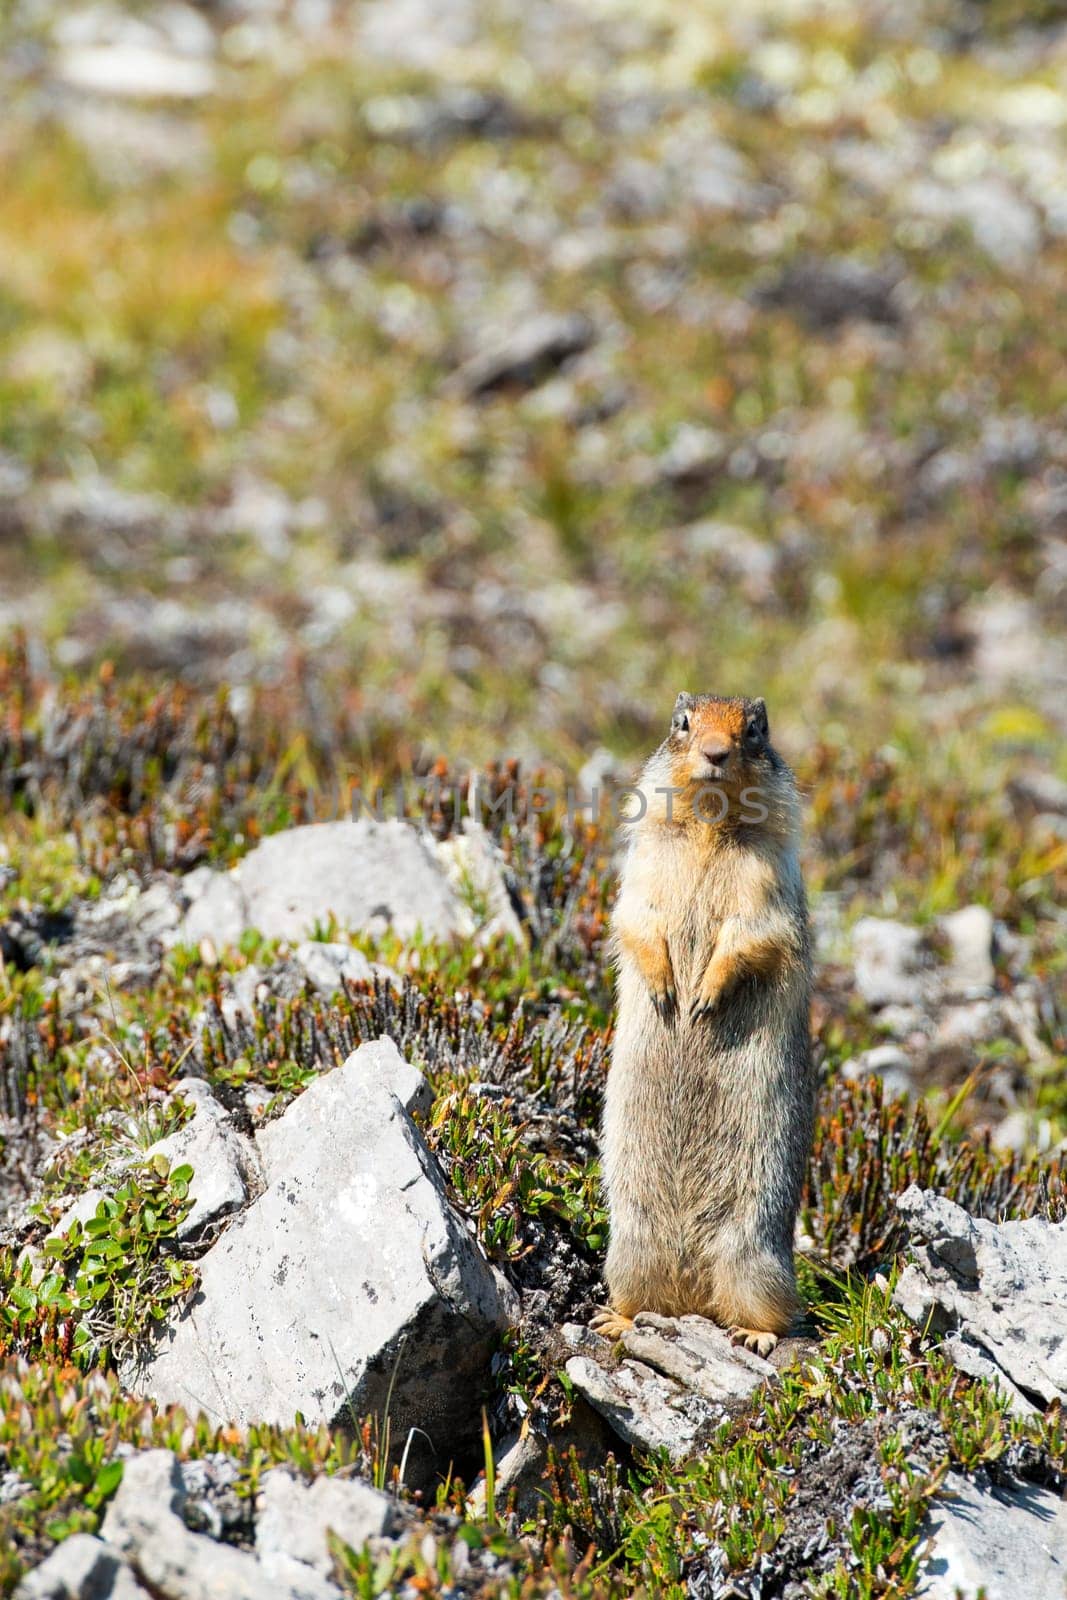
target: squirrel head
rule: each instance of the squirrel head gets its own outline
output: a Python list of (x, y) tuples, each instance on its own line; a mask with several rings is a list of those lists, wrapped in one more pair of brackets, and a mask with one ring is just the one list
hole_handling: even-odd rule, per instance
[(667, 737), (649, 759), (632, 794), (637, 797), (624, 821), (633, 826), (688, 826), (695, 822), (710, 825), (709, 838), (718, 837), (720, 822), (730, 831), (739, 825), (786, 839), (795, 837), (800, 820), (796, 785), (790, 769), (771, 744), (766, 704), (762, 698), (724, 697), (683, 692), (677, 696)]
[(707, 694), (695, 695), (684, 691), (677, 696), (666, 745), (673, 780), (683, 788), (717, 785), (732, 793), (759, 783), (782, 765), (771, 745), (766, 704), (762, 698), (726, 698)]
[(764, 699), (725, 698), (719, 694), (689, 694), (683, 691), (675, 702), (669, 733), (657, 752), (657, 766), (670, 772), (670, 784), (680, 791), (680, 816), (691, 813), (709, 822), (735, 814), (742, 795), (763, 794), (774, 811), (789, 783), (789, 769), (774, 749)]

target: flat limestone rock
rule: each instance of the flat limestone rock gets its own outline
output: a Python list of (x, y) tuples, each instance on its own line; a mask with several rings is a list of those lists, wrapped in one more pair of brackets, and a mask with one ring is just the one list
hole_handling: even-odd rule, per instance
[(1028, 1483), (1010, 1490), (986, 1487), (956, 1472), (948, 1474), (936, 1500), (932, 1503), (924, 1532), (932, 1542), (924, 1561), (915, 1594), (925, 1600), (972, 1600), (981, 1592), (987, 1600), (1062, 1600), (1067, 1590), (1067, 1503), (1051, 1491)]
[(626, 1361), (610, 1372), (586, 1355), (575, 1356), (566, 1362), (566, 1373), (575, 1387), (605, 1420), (617, 1435), (631, 1445), (644, 1450), (665, 1449), (675, 1462), (692, 1455), (706, 1443), (721, 1417), (720, 1409), (639, 1361)]
[(914, 1260), (899, 1277), (894, 1299), (915, 1324), (964, 1337), (972, 1362), (975, 1354), (985, 1357), (999, 1373), (1002, 1387), (1024, 1404), (1036, 1398), (1043, 1404), (1067, 1399), (1067, 1222), (1053, 1223), (1041, 1218), (995, 1223), (973, 1217), (949, 1199), (913, 1185), (896, 1202), (908, 1229)]
[(703, 1317), (689, 1314), (676, 1320), (642, 1312), (635, 1320), (634, 1327), (623, 1336), (622, 1345), (628, 1355), (666, 1375), (707, 1400), (722, 1403), (746, 1399), (761, 1383), (775, 1377), (775, 1368), (757, 1355), (732, 1344), (726, 1332)]
[(389, 1039), (356, 1050), (343, 1066), (318, 1078), (258, 1139), (267, 1187), (200, 1260), (200, 1293), (185, 1313), (169, 1325), (141, 1365), (123, 1375), (137, 1392), (242, 1425), (260, 1421), (290, 1426), (298, 1410), (309, 1425), (352, 1426), (352, 1417), (386, 1414), (398, 1454), (414, 1428), (408, 1482), (447, 1467), (458, 1445), (475, 1432), (492, 1343), (509, 1319), (510, 1305), (474, 1239), (447, 1201), (443, 1177), (408, 1110), (429, 1092), (421, 1074), (404, 1062)]

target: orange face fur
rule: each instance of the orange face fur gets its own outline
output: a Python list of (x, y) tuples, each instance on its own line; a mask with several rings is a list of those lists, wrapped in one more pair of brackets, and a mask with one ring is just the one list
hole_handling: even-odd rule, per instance
[(709, 695), (694, 695), (682, 692), (676, 702), (667, 747), (674, 781), (687, 787), (714, 783), (734, 792), (755, 783), (780, 763), (769, 742), (769, 728), (765, 704), (762, 699), (725, 698)]

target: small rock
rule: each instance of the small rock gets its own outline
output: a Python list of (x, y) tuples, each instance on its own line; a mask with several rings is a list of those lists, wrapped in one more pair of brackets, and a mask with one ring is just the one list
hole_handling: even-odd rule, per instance
[(76, 1222), (84, 1228), (85, 1224), (96, 1217), (98, 1204), (108, 1196), (105, 1191), (95, 1187), (87, 1190), (67, 1209), (45, 1237), (50, 1241), (65, 1236)]
[(985, 1487), (955, 1471), (946, 1476), (938, 1497), (932, 1503), (923, 1531), (931, 1541), (915, 1592), (923, 1600), (956, 1600), (959, 1595), (973, 1596), (981, 1593), (989, 1600), (1062, 1600), (1067, 1582), (1067, 1504), (1059, 1495), (1030, 1483), (1015, 1488)]
[(353, 821), (311, 824), (268, 837), (239, 864), (238, 877), (250, 924), (268, 938), (302, 941), (315, 924), (333, 916), (339, 925), (353, 931), (392, 931), (406, 939), (420, 929), (426, 938), (449, 940), (463, 935), (464, 911), (429, 840), (401, 819), (376, 820), (364, 817)]
[(370, 1540), (390, 1536), (397, 1520), (395, 1502), (369, 1484), (353, 1479), (320, 1477), (307, 1486), (280, 1467), (264, 1474), (256, 1519), (256, 1549), (261, 1558), (281, 1554), (308, 1565), (327, 1577), (332, 1573), (333, 1561), (327, 1536), (331, 1531), (353, 1550), (360, 1551)]
[(1040, 221), (1033, 207), (1000, 178), (989, 176), (952, 184), (924, 178), (911, 184), (906, 191), (905, 204), (909, 212), (948, 223), (959, 221), (968, 225), (979, 248), (1002, 266), (1017, 270), (1027, 267), (1040, 248), (1042, 233)]
[(613, 1348), (611, 1342), (584, 1324), (566, 1323), (561, 1330), (561, 1337), (565, 1346), (573, 1352), (590, 1356), (604, 1364), (610, 1360)]
[(438, 844), (438, 854), (444, 863), (453, 887), (467, 908), (470, 934), (485, 942), (505, 936), (520, 945), (524, 942), (524, 930), (509, 896), (498, 849), (486, 829), (473, 816), (462, 819), (461, 831)]
[(147, 1153), (146, 1159), (162, 1154), (174, 1168), (188, 1163), (194, 1170), (188, 1191), (194, 1204), (177, 1229), (177, 1238), (183, 1240), (200, 1235), (206, 1228), (244, 1207), (250, 1196), (262, 1187), (259, 1158), (254, 1145), (237, 1131), (228, 1115), (201, 1080), (186, 1078), (176, 1084), (174, 1094), (196, 1106), (193, 1117), (174, 1133), (159, 1141)]
[(159, 48), (132, 44), (88, 47), (65, 52), (58, 65), (58, 77), (73, 87), (106, 95), (147, 99), (164, 98), (191, 99), (211, 94), (215, 84), (214, 69), (210, 63), (181, 57)]
[(707, 1400), (720, 1403), (745, 1399), (763, 1382), (775, 1376), (775, 1369), (759, 1356), (733, 1345), (724, 1330), (701, 1316), (689, 1315), (674, 1319), (642, 1312), (622, 1338), (622, 1345), (628, 1355), (666, 1375)]
[(198, 946), (205, 939), (210, 939), (217, 950), (237, 945), (248, 924), (247, 907), (237, 879), (232, 873), (218, 871), (205, 866), (194, 869), (182, 881), (182, 890), (187, 906), (184, 916), (170, 939), (171, 943)]
[(850, 1081), (863, 1081), (872, 1076), (880, 1078), (886, 1095), (891, 1097), (908, 1096), (914, 1091), (911, 1072), (911, 1062), (907, 1054), (897, 1045), (885, 1044), (863, 1051), (860, 1056), (844, 1063), (841, 1068), (841, 1076)]
[(950, 944), (950, 958), (942, 979), (946, 990), (955, 995), (975, 998), (990, 993), (996, 980), (993, 961), (994, 939), (994, 919), (986, 907), (972, 904), (942, 918), (939, 925)]
[(592, 321), (582, 313), (557, 314), (546, 313), (535, 316), (503, 337), (488, 344), (459, 368), (450, 380), (449, 387), (469, 398), (478, 398), (506, 388), (529, 389), (540, 384), (566, 361), (590, 347), (597, 333)]
[(1022, 772), (1009, 780), (1008, 789), (1013, 800), (1037, 812), (1067, 817), (1067, 783), (1050, 773), (1042, 772)]
[(372, 982), (376, 971), (382, 972), (387, 969), (373, 965), (363, 953), (349, 945), (335, 942), (304, 941), (293, 950), (293, 957), (305, 971), (309, 980), (317, 991), (327, 997), (337, 994), (346, 983)]
[(339, 1592), (306, 1567), (307, 1585), (302, 1589), (270, 1577), (254, 1556), (191, 1531), (180, 1516), (187, 1496), (181, 1464), (171, 1451), (160, 1449), (135, 1454), (125, 1460), (123, 1478), (106, 1512), (102, 1530), (104, 1539), (126, 1559), (145, 1588), (166, 1600), (298, 1600), (332, 1600)]
[(589, 1357), (580, 1355), (569, 1358), (565, 1370), (574, 1386), (606, 1421), (617, 1435), (631, 1445), (646, 1450), (665, 1449), (673, 1461), (681, 1461), (705, 1446), (722, 1414), (721, 1410), (640, 1362), (626, 1361), (610, 1373)]
[(758, 292), (756, 298), (763, 305), (784, 307), (800, 314), (811, 327), (821, 331), (832, 329), (851, 318), (895, 326), (901, 319), (898, 294), (899, 272), (876, 269), (849, 259), (821, 259), (809, 257), (790, 263), (773, 282)]
[(726, 445), (721, 435), (715, 430), (691, 423), (683, 423), (676, 430), (668, 447), (655, 459), (654, 472), (659, 481), (677, 488), (704, 484), (723, 467), (726, 457)]
[(947, 1005), (938, 1013), (937, 1024), (932, 1043), (935, 1049), (961, 1045), (971, 1045), (990, 1042), (1004, 1035), (1008, 1028), (1001, 1005), (995, 1000), (979, 1000), (965, 1004)]
[(103, 1540), (84, 1533), (73, 1535), (59, 1544), (44, 1562), (24, 1577), (15, 1592), (14, 1600), (144, 1600), (144, 1594), (127, 1565)]
[(858, 921), (853, 931), (853, 945), (856, 986), (865, 1001), (873, 1008), (894, 1004), (908, 1005), (915, 1002), (923, 992), (925, 976), (930, 964), (929, 952), (922, 930), (888, 919), (866, 917)]

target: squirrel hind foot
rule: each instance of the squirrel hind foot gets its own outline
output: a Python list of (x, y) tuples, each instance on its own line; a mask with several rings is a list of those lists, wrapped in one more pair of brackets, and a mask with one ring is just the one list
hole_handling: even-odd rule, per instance
[(615, 1343), (633, 1328), (633, 1319), (620, 1313), (609, 1307), (601, 1307), (596, 1309), (590, 1320), (590, 1327), (594, 1332)]
[(732, 1344), (739, 1345), (764, 1359), (768, 1358), (779, 1342), (779, 1334), (767, 1331), (735, 1326), (729, 1329), (729, 1337)]

